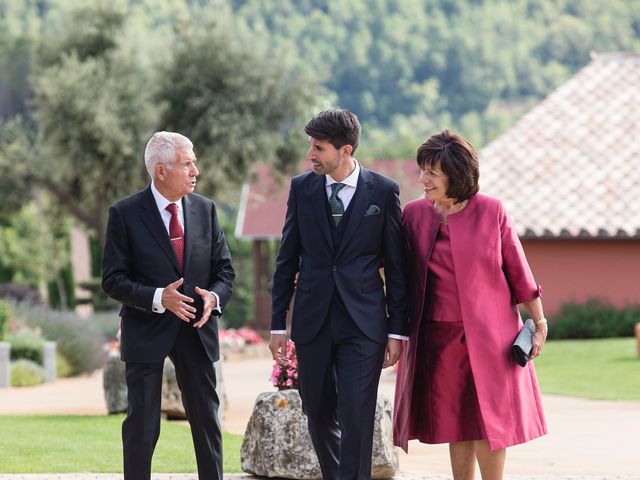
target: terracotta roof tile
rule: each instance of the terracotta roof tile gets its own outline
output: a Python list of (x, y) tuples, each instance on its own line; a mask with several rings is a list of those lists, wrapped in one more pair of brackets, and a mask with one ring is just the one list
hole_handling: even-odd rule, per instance
[(480, 151), (481, 191), (503, 200), (522, 237), (640, 238), (640, 55), (626, 54), (593, 55), (592, 62), (525, 115), (510, 129)]

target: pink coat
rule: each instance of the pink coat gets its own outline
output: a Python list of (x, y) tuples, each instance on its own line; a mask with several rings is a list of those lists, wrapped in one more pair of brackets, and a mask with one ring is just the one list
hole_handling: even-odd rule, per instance
[[(540, 288), (535, 282), (516, 232), (500, 201), (478, 193), (470, 199), (466, 209), (448, 217), (451, 246), (461, 310), (471, 367), (477, 391), (479, 404), (490, 447), (493, 450), (525, 442), (548, 433), (533, 364), (529, 362), (525, 368), (518, 366), (512, 357), (510, 347), (522, 324), (516, 304), (540, 297)], [(399, 362), (395, 400), (394, 427), (394, 443), (408, 451), (408, 440), (415, 439), (415, 421), (421, 407), (412, 396), (414, 384), (419, 380), (415, 376), (416, 346), (424, 308), (428, 263), (440, 220), (429, 200), (421, 199), (407, 203), (402, 214), (409, 267), (409, 302), (410, 339)]]

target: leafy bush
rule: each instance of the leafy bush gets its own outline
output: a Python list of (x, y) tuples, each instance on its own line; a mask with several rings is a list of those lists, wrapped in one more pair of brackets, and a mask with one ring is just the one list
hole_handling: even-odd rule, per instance
[(0, 283), (0, 296), (6, 300), (11, 300), (15, 302), (35, 304), (38, 305), (44, 305), (44, 301), (36, 288), (26, 285), (9, 282)]
[(108, 311), (103, 311), (95, 312), (87, 319), (96, 326), (106, 340), (116, 340), (117, 336), (119, 320), (119, 310), (112, 310)]
[(556, 339), (572, 339), (622, 337), (633, 336), (635, 323), (640, 322), (640, 305), (629, 306), (619, 309), (600, 299), (590, 299), (584, 304), (567, 303), (563, 305), (551, 323), (549, 330), (549, 338)]
[(93, 307), (95, 312), (109, 311), (115, 309), (119, 306), (118, 302), (108, 296), (102, 289), (100, 277), (92, 277), (89, 279), (78, 283), (78, 286), (90, 292), (89, 302)]
[(105, 339), (95, 324), (89, 319), (82, 318), (73, 311), (56, 311), (49, 309), (18, 304), (14, 309), (16, 316), (30, 327), (40, 329), (44, 338), (57, 342), (57, 347), (59, 351), (67, 360), (71, 369), (70, 375), (77, 375), (83, 373), (89, 373), (103, 366), (106, 360), (106, 353), (103, 347)]
[(22, 359), (31, 361), (39, 365), (43, 365), (43, 344), (44, 340), (39, 336), (32, 333), (24, 332), (7, 334), (6, 340), (10, 343), (11, 347), (10, 356), (12, 361), (16, 361)]
[[(250, 321), (254, 319), (254, 302), (255, 304), (253, 266), (253, 242), (248, 240), (240, 240), (230, 233), (235, 229), (235, 213), (220, 207), (218, 212), (220, 225), (223, 231), (227, 234), (226, 238), (231, 254), (236, 277), (234, 281), (233, 294), (228, 304), (224, 306), (224, 311), (222, 317), (222, 324), (228, 328), (240, 328)], [(275, 242), (268, 247), (273, 253), (275, 249)]]
[(75, 287), (73, 275), (73, 270), (70, 260), (59, 266), (59, 270), (55, 275), (47, 284), (48, 303), (52, 308), (60, 310), (69, 309), (73, 309), (77, 304), (75, 296)]
[(56, 378), (65, 378), (71, 376), (72, 369), (70, 365), (66, 358), (56, 349)]
[(45, 379), (44, 371), (40, 366), (32, 361), (24, 359), (21, 359), (11, 363), (11, 384), (13, 387), (34, 386), (43, 383)]
[(10, 317), (10, 310), (8, 305), (0, 299), (0, 341), (4, 339), (6, 332), (7, 325)]

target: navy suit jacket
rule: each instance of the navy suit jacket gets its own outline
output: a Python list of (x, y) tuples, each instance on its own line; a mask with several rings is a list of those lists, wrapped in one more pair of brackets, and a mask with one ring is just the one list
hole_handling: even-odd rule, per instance
[[(334, 248), (326, 205), (326, 178), (310, 172), (294, 177), (291, 182), (286, 216), (273, 281), (271, 330), (285, 330), (286, 318), (294, 288), (296, 292), (293, 310), (291, 337), (295, 342), (306, 343), (316, 337), (327, 315), (336, 288), (351, 317), (365, 335), (376, 342), (386, 343), (389, 334), (408, 335), (408, 327), (405, 275), (405, 260), (401, 226), (401, 214), (398, 184), (386, 177), (361, 167), (356, 192), (348, 207), (350, 211), (339, 247)], [(384, 282), (378, 271), (384, 265)]]
[[(152, 312), (153, 296), (157, 288), (162, 288), (184, 276), (184, 282), (179, 291), (195, 300), (193, 305), (197, 308), (196, 321), (201, 318), (203, 307), (202, 299), (195, 291), (196, 286), (217, 293), (223, 308), (229, 300), (232, 292), (232, 283), (235, 276), (225, 238), (217, 219), (215, 204), (211, 200), (197, 194), (190, 194), (182, 198), (185, 228), (184, 270), (180, 273), (176, 257), (150, 187), (117, 202), (110, 208), (103, 259), (102, 286), (105, 292), (123, 305), (120, 314), (122, 318), (121, 354), (123, 361), (146, 363), (162, 361), (171, 351), (182, 321), (168, 310), (161, 314)], [(212, 362), (219, 358), (217, 317), (212, 314), (208, 322), (201, 328), (197, 330), (207, 353)]]

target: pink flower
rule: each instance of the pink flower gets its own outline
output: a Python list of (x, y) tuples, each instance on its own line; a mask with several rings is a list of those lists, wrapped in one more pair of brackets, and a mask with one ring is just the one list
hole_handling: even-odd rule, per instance
[(286, 365), (282, 366), (275, 362), (273, 368), (270, 379), (273, 385), (280, 390), (291, 388), (298, 388), (298, 375), (297, 360), (294, 343), (289, 339), (285, 352), (287, 359)]

